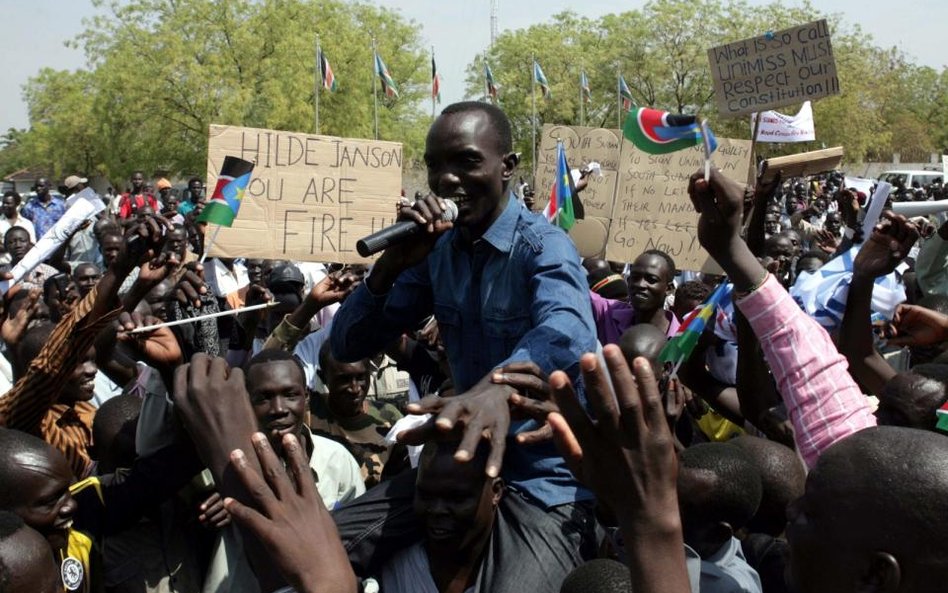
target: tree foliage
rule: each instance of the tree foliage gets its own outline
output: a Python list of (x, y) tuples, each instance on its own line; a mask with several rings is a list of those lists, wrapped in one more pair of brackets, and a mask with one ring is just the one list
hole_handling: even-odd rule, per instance
[[(591, 82), (592, 100), (586, 108), (586, 125), (618, 128), (617, 76), (622, 73), (638, 104), (685, 113), (699, 113), (707, 117), (718, 136), (750, 138), (749, 118), (721, 119), (716, 112), (707, 48), (826, 17), (833, 34), (833, 45), (842, 94), (813, 104), (819, 145), (844, 145), (848, 161), (888, 160), (893, 152), (900, 152), (903, 160), (927, 160), (929, 152), (948, 151), (948, 69), (939, 71), (914, 65), (900, 51), (875, 47), (870, 36), (837, 15), (822, 13), (808, 3), (792, 8), (778, 2), (752, 7), (742, 0), (653, 0), (641, 9), (590, 19), (565, 11), (548, 22), (501, 34), (492, 48), (477, 56), (467, 68), (467, 96), (477, 98), (484, 97), (484, 61), (489, 63), (500, 88), (500, 104), (512, 119), (519, 150), (529, 158), (532, 121), (531, 95), (532, 57), (540, 61), (554, 94), (548, 101), (536, 93), (537, 126), (547, 122), (572, 125), (580, 124), (579, 76), (584, 68)], [(764, 152), (799, 151), (800, 147), (769, 145)], [(784, 108), (793, 113), (799, 105)]]
[(107, 13), (85, 23), (85, 31), (71, 42), (85, 50), (89, 69), (72, 72), (42, 71), (24, 87), (32, 127), (18, 143), (17, 161), (43, 166), (56, 175), (79, 171), (125, 180), (133, 169), (185, 174), (204, 172), (206, 160), (208, 127), (211, 123), (314, 132), (315, 52), (316, 35), (321, 33), (321, 44), (337, 75), (338, 92), (320, 92), (320, 133), (353, 137), (373, 137), (373, 81), (372, 36), (399, 86), (399, 99), (380, 98), (379, 120), (380, 138), (405, 142), (409, 161), (419, 151), (427, 121), (420, 107), (428, 80), (427, 59), (416, 24), (385, 8), (336, 0), (140, 0), (125, 2), (97, 0), (97, 6)]

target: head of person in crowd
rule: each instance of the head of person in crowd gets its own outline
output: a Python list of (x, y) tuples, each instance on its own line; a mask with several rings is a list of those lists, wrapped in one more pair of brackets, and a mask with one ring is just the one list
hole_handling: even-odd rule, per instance
[(802, 272), (806, 272), (813, 273), (819, 269), (830, 260), (830, 255), (821, 250), (810, 250), (800, 255), (796, 263), (795, 272), (797, 276)]
[(803, 250), (804, 245), (803, 238), (798, 230), (790, 228), (780, 232), (781, 234), (786, 236), (790, 241), (793, 248), (793, 256), (798, 257)]
[(309, 402), (305, 373), (300, 362), (292, 353), (282, 350), (271, 349), (262, 351), (252, 358), (245, 369), (245, 381), (251, 404), (257, 420), (259, 430), (265, 434), (275, 451), (282, 451), (282, 441), (285, 434), (294, 434), (301, 442), (305, 442), (302, 435), (303, 425)]
[(69, 312), (79, 297), (79, 290), (69, 274), (61, 273), (45, 279), (43, 289), (43, 300), (47, 308), (49, 319), (56, 323)]
[(115, 231), (121, 233), (121, 227), (112, 219), (106, 216), (104, 216), (95, 221), (92, 228), (93, 234), (97, 242), (101, 243), (103, 238), (106, 233)]
[[(941, 343), (928, 346), (910, 346), (911, 362), (913, 366), (926, 363), (933, 362), (948, 350), (948, 343)], [(917, 302), (918, 306), (935, 311), (944, 315), (948, 315), (948, 296), (937, 294), (928, 294), (921, 297)], [(908, 286), (906, 286), (906, 292), (908, 292)]]
[(268, 275), (267, 286), (277, 304), (268, 310), (269, 325), (271, 329), (277, 326), (287, 314), (291, 313), (302, 304), (304, 296), (305, 279), (302, 273), (296, 265), (289, 263), (283, 263), (273, 267)]
[(775, 235), (781, 232), (781, 221), (779, 213), (768, 212), (765, 216), (764, 225), (764, 231), (768, 237)]
[(759, 472), (743, 450), (726, 443), (703, 443), (685, 449), (679, 457), (678, 493), (684, 542), (704, 559), (714, 555), (755, 515), (761, 500), (762, 484)]
[(606, 260), (599, 258), (585, 258), (582, 264), (587, 274), (587, 279), (590, 290), (605, 298), (625, 301), (628, 300), (628, 286), (624, 278), (619, 274), (614, 273)]
[(695, 280), (691, 280), (683, 283), (676, 289), (674, 303), (672, 309), (673, 312), (679, 320), (683, 320), (687, 314), (691, 312), (705, 301), (714, 289), (703, 282)]
[[(55, 551), (65, 548), (74, 513), (78, 505), (68, 489), (75, 479), (65, 456), (38, 437), (16, 430), (0, 427), (0, 450), (4, 453), (0, 458), (0, 482), (6, 486), (0, 489), (0, 509), (15, 513), (30, 527), (40, 533)], [(17, 484), (16, 488), (7, 487), (11, 484)]]
[(119, 257), (123, 253), (125, 242), (122, 233), (116, 228), (110, 228), (103, 231), (99, 242), (99, 246), (105, 267), (110, 267)]
[(842, 223), (841, 214), (838, 212), (831, 212), (827, 213), (823, 226), (825, 230), (829, 231), (831, 233), (836, 237), (841, 236), (842, 230)]
[(46, 202), (52, 198), (51, 192), (50, 194), (51, 185), (47, 177), (41, 177), (36, 180), (34, 188), (36, 195), (41, 201)]
[(149, 308), (151, 314), (163, 322), (168, 320), (168, 306), (174, 287), (173, 283), (168, 278), (160, 282), (151, 289), (146, 295), (144, 299)]
[(727, 442), (743, 450), (747, 457), (756, 467), (761, 478), (762, 490), (760, 505), (752, 519), (746, 525), (747, 530), (754, 533), (762, 533), (775, 537), (783, 533), (786, 525), (786, 513), (788, 505), (803, 495), (806, 478), (806, 472), (801, 461), (793, 449), (771, 440), (747, 435), (742, 435)]
[(155, 184), (155, 188), (157, 191), (158, 195), (157, 197), (163, 202), (161, 203), (166, 203), (167, 197), (171, 195), (172, 191), (172, 186), (169, 180), (163, 177), (157, 180)]
[(251, 285), (257, 285), (266, 287), (268, 282), (268, 278), (273, 266), (274, 261), (257, 258), (248, 258), (245, 263), (248, 279)]
[(143, 171), (134, 171), (130, 178), (130, 184), (131, 188), (130, 193), (134, 195), (145, 193), (145, 179)]
[(627, 593), (633, 590), (629, 568), (621, 562), (607, 558), (597, 558), (581, 565), (572, 571), (564, 580), (560, 588), (560, 593)]
[(26, 229), (18, 226), (14, 226), (9, 228), (4, 236), (4, 250), (11, 255), (11, 264), (16, 265), (33, 246), (29, 233)]
[(948, 439), (943, 435), (900, 427), (876, 427), (860, 431), (840, 441), (824, 452), (808, 476), (804, 495), (789, 506), (786, 534), (791, 549), (789, 577), (792, 590), (810, 593), (856, 593), (869, 591), (911, 593), (934, 593), (943, 591), (948, 574), (948, 559), (944, 554), (948, 541), (943, 519), (948, 513)]
[(188, 197), (189, 201), (195, 204), (205, 201), (204, 188), (204, 183), (202, 179), (197, 177), (192, 177), (188, 182)]
[(0, 590), (4, 593), (58, 593), (62, 591), (62, 583), (58, 576), (59, 570), (53, 559), (49, 544), (39, 532), (25, 524), (20, 516), (8, 510), (0, 510)]
[(785, 286), (789, 282), (791, 273), (791, 264), (795, 255), (793, 243), (787, 233), (781, 233), (766, 239), (764, 246), (764, 256), (771, 259), (776, 265), (776, 275)]
[(20, 194), (15, 191), (10, 190), (5, 192), (3, 195), (2, 204), (0, 204), (0, 210), (5, 218), (12, 219), (17, 217), (18, 209), (22, 200)]
[(85, 189), (88, 185), (88, 179), (77, 175), (71, 175), (66, 177), (63, 183), (68, 195), (73, 195)]
[(912, 367), (911, 371), (898, 373), (886, 383), (879, 397), (879, 404), (875, 414), (879, 425), (903, 426), (923, 430), (934, 430), (937, 423), (936, 411), (948, 400), (946, 389), (948, 382), (948, 365), (938, 364), (921, 364)]
[(95, 287), (102, 275), (98, 267), (94, 263), (79, 263), (75, 268), (72, 275), (72, 279), (75, 283), (79, 292), (80, 296), (84, 296)]
[[(98, 371), (95, 359), (95, 348), (91, 346), (85, 354), (81, 357), (69, 380), (64, 387), (58, 403), (64, 404), (68, 406), (80, 402), (87, 402), (93, 398), (95, 390), (95, 377)], [(51, 335), (55, 327), (52, 323), (44, 322), (28, 329), (17, 347), (13, 363), (14, 374), (18, 378), (24, 375), (30, 364), (39, 354), (42, 349), (50, 340)]]
[(619, 346), (627, 363), (631, 365), (633, 360), (638, 357), (642, 357), (648, 360), (654, 374), (660, 380), (664, 374), (663, 366), (659, 359), (660, 352), (668, 340), (666, 334), (652, 324), (638, 324), (632, 326), (623, 333), (619, 341)]
[(174, 253), (178, 256), (179, 260), (183, 261), (188, 245), (188, 231), (182, 224), (175, 224), (168, 234), (164, 249), (169, 252)]
[(419, 460), (415, 487), (414, 506), (415, 513), (424, 525), (424, 531), (429, 552), (435, 548), (439, 554), (451, 556), (463, 556), (476, 550), (489, 539), (499, 503), (505, 489), (502, 478), (488, 478), (485, 471), (489, 451), (485, 441), (481, 441), (472, 459), (465, 463), (459, 463), (453, 458), (459, 442), (452, 439), (428, 441), (422, 450)]
[(90, 454), (97, 462), (97, 473), (100, 475), (112, 473), (119, 469), (130, 468), (136, 459), (136, 433), (143, 400), (135, 395), (123, 394), (109, 399), (98, 408), (93, 421), (92, 431), (94, 444), (90, 449)]
[(319, 353), (319, 366), (318, 375), (328, 390), (327, 399), (328, 408), (333, 415), (340, 418), (347, 418), (361, 415), (365, 410), (365, 403), (369, 386), (369, 368), (367, 359), (349, 363), (344, 363), (337, 360), (333, 357), (328, 339), (321, 347)]
[(510, 122), (502, 110), (493, 104), (476, 101), (466, 101), (449, 105), (433, 123), (427, 135), (424, 155), (429, 187), (435, 195), (456, 201), (458, 214), (454, 224), (460, 229), (462, 235), (474, 238), (480, 237), (501, 214), (507, 205), (509, 183), (520, 158), (512, 149), (512, 134)]
[(648, 316), (653, 315), (656, 311), (664, 309), (667, 296), (675, 289), (673, 283), (676, 272), (676, 267), (672, 258), (665, 252), (658, 250), (647, 250), (637, 257), (630, 266), (628, 281), (629, 295), (629, 302), (638, 315)]
[(161, 195), (161, 199), (164, 209), (163, 214), (172, 216), (177, 214), (181, 200), (180, 195), (169, 189)]

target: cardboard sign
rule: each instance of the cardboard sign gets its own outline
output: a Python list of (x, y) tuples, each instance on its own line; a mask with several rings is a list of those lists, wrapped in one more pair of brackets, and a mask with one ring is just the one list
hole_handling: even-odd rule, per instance
[(209, 255), (223, 257), (247, 257), (301, 261), (354, 263), (366, 261), (356, 253), (355, 244), (360, 238), (393, 223), (402, 186), (402, 147), (400, 143), (341, 138), (263, 129), (210, 125), (206, 185), (213, 188), (225, 156), (230, 155), (257, 163), (233, 227), (220, 229)]
[[(702, 146), (663, 155), (650, 155), (638, 149), (629, 141), (622, 144), (616, 202), (606, 248), (606, 258), (613, 261), (630, 262), (643, 252), (650, 249), (658, 249), (670, 254), (679, 269), (712, 272), (719, 269), (700, 246), (697, 236), (697, 216), (686, 190), (690, 176), (703, 168), (704, 159)], [(719, 147), (713, 154), (713, 164), (727, 176), (743, 184), (746, 180), (751, 154), (749, 140), (719, 139)]]
[(536, 199), (540, 212), (547, 205), (551, 189), (555, 181), (556, 168), (555, 163), (557, 139), (561, 139), (564, 143), (570, 168), (578, 169), (591, 162), (600, 162), (602, 176), (592, 175), (587, 188), (579, 194), (587, 217), (609, 218), (612, 214), (617, 178), (621, 134), (618, 130), (545, 124), (542, 129), (541, 139), (537, 157), (538, 161), (535, 180)]
[(717, 104), (720, 113), (725, 116), (733, 116), (766, 110), (838, 94), (840, 90), (827, 22), (821, 19), (807, 24), (709, 49), (708, 53)]

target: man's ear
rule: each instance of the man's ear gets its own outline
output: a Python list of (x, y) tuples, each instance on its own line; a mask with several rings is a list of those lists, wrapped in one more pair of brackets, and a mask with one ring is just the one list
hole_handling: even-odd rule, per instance
[(491, 500), (492, 506), (496, 507), (498, 504), (505, 491), (506, 486), (504, 480), (499, 477), (493, 479), (491, 486)]
[(899, 589), (901, 581), (901, 569), (899, 563), (891, 554), (879, 551), (872, 554), (865, 574), (861, 576), (858, 588), (859, 593), (894, 593)]
[(510, 152), (503, 157), (504, 169), (502, 177), (504, 182), (507, 182), (512, 179), (513, 173), (520, 161), (520, 157), (518, 153)]

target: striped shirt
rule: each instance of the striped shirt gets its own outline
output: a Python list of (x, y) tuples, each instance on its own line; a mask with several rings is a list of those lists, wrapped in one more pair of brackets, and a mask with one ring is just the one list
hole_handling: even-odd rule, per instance
[(92, 463), (86, 449), (91, 443), (91, 426), (94, 412), (89, 404), (77, 403), (74, 407), (57, 403), (73, 372), (90, 347), (101, 330), (121, 313), (120, 307), (97, 319), (87, 319), (97, 298), (98, 288), (93, 288), (56, 326), (46, 344), (30, 365), (26, 373), (0, 401), (0, 425), (37, 435), (63, 453), (78, 478), (82, 479), (90, 473)]
[(869, 403), (848, 372), (847, 360), (839, 353), (826, 331), (797, 305), (775, 277), (770, 275), (760, 289), (736, 301), (758, 338), (788, 412), (794, 430), (797, 447), (807, 466), (813, 467), (821, 454), (832, 445), (858, 431), (876, 425)]

